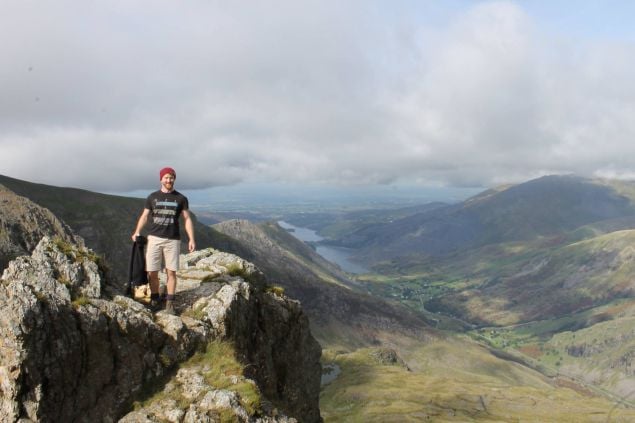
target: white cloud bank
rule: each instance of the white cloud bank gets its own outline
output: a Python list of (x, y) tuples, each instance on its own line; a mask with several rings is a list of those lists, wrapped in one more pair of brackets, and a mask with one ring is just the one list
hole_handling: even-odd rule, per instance
[(635, 78), (635, 44), (627, 42), (557, 37), (540, 30), (540, 24), (518, 5), (510, 2), (468, 2), (465, 8), (436, 23), (425, 17), (433, 3), (410, 2), (260, 1), (238, 2), (188, 1), (43, 2), (22, 0), (5, 2), (0, 27), (0, 174), (34, 181), (106, 191), (123, 191), (156, 186), (159, 168), (169, 164), (177, 169), (180, 188), (201, 188), (235, 183), (270, 181), (343, 184), (410, 183), (474, 186), (522, 180), (549, 173), (632, 177), (635, 166)]

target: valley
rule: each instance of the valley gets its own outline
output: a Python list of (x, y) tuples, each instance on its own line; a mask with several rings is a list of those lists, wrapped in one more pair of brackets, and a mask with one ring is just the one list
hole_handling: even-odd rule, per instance
[[(350, 214), (327, 217), (321, 214), (312, 221), (310, 215), (284, 217), (289, 221), (316, 229), (331, 245), (345, 245), (354, 250), (353, 258), (371, 268), (371, 273), (349, 275), (358, 283), (357, 288), (372, 295), (410, 308), (431, 322), (434, 328), (446, 334), (461, 334), (487, 349), (500, 359), (520, 363), (526, 368), (537, 372), (554, 384), (608, 399), (621, 406), (635, 406), (635, 374), (632, 370), (635, 303), (635, 240), (632, 185), (622, 182), (587, 180), (570, 177), (547, 177), (515, 187), (506, 187), (481, 194), (460, 204), (431, 206), (429, 210), (380, 211), (357, 213), (357, 221)], [(408, 356), (414, 349), (398, 349), (403, 356)], [(442, 238), (423, 246), (432, 235)], [(457, 226), (464, 235), (455, 237)], [(396, 255), (394, 249), (405, 252)]]

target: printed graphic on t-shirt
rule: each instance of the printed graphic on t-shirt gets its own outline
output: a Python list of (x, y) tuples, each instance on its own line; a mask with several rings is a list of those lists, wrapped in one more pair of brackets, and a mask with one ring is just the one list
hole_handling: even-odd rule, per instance
[(177, 213), (178, 202), (174, 201), (173, 202), (167, 201), (155, 201), (155, 208), (153, 214), (153, 223), (159, 225), (164, 226), (168, 226), (174, 223), (174, 219)]
[(155, 191), (146, 198), (145, 208), (151, 211), (150, 221), (151, 220), (150, 230), (148, 234), (154, 236), (167, 239), (180, 239), (179, 217), (182, 211), (189, 209), (188, 201), (186, 197), (176, 191), (165, 193), (161, 191)]

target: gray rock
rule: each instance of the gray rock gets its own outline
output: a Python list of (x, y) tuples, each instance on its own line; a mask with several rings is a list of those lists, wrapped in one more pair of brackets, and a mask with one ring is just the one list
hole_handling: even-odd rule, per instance
[[(69, 247), (44, 238), (29, 257), (21, 257), (10, 263), (0, 281), (0, 421), (72, 421), (83, 422), (218, 421), (221, 413), (229, 413), (238, 421), (319, 421), (320, 347), (310, 333), (307, 319), (297, 302), (267, 292), (264, 276), (251, 264), (235, 256), (209, 249), (182, 257), (191, 267), (180, 272), (185, 277), (188, 271), (199, 272), (209, 268), (210, 275), (223, 268), (216, 282), (192, 281), (177, 296), (177, 317), (160, 312), (153, 315), (141, 304), (127, 297), (116, 296), (110, 300), (100, 296), (104, 280), (90, 252), (80, 247)], [(231, 342), (245, 370), (243, 375), (232, 376), (229, 386), (218, 388), (206, 383), (204, 364), (172, 373), (178, 365), (214, 339)], [(247, 383), (256, 385), (265, 403), (275, 403), (281, 412), (263, 408), (258, 417), (252, 416), (241, 404), (240, 394), (231, 387)], [(134, 411), (130, 406), (148, 387), (166, 394)]]

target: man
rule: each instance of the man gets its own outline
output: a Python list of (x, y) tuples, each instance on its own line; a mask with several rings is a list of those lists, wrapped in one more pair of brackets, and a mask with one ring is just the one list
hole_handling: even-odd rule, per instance
[(179, 216), (183, 216), (185, 227), (189, 240), (188, 248), (191, 253), (196, 249), (194, 234), (193, 221), (189, 212), (189, 206), (187, 198), (174, 189), (176, 174), (174, 169), (167, 167), (160, 170), (160, 177), (161, 189), (152, 193), (147, 197), (144, 208), (132, 237), (133, 242), (139, 235), (150, 219), (150, 229), (148, 233), (148, 238), (146, 254), (146, 268), (148, 272), (151, 294), (150, 308), (154, 311), (160, 309), (159, 286), (159, 272), (164, 262), (167, 274), (167, 292), (165, 310), (170, 314), (174, 314), (174, 302), (177, 280), (176, 272), (179, 268), (180, 238)]

